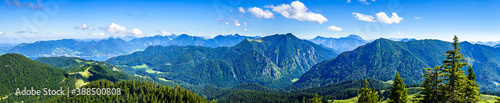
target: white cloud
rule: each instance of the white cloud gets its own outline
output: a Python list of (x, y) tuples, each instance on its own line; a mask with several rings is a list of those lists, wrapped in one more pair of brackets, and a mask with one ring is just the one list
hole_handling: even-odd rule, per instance
[(135, 28), (129, 31), (128, 30), (126, 27), (118, 25), (119, 24), (112, 23), (111, 24), (106, 26), (107, 27), (102, 27), (101, 30), (105, 31), (112, 34), (130, 34), (137, 35), (141, 35), (145, 34), (140, 30), (141, 29)]
[(226, 25), (229, 25), (229, 22), (225, 22)]
[(346, 3), (350, 3), (351, 1), (352, 0), (347, 0)]
[[(360, 2), (367, 5), (370, 4), (372, 3), (370, 3), (365, 0), (359, 0), (359, 2)], [(375, 0), (372, 0), (372, 2), (375, 2)]]
[(132, 29), (132, 30), (128, 32), (135, 35), (141, 35), (144, 33), (142, 31), (137, 28), (134, 29)]
[(244, 26), (247, 27), (247, 23), (245, 22), (243, 22)]
[(246, 13), (245, 9), (242, 7), (238, 7), (239, 12), (244, 13)]
[(246, 32), (249, 30), (246, 29), (242, 29)]
[(314, 22), (321, 24), (328, 21), (328, 19), (322, 15), (321, 14), (317, 14), (310, 11), (308, 11), (308, 9), (302, 2), (298, 1), (294, 1), (290, 4), (283, 4), (276, 6), (267, 6), (265, 7), (272, 8), (272, 10), (278, 13), (287, 18), (296, 19), (301, 21), (305, 21)]
[(218, 18), (214, 19), (219, 22), (222, 20)]
[(236, 19), (232, 20), (234, 21), (234, 25), (236, 26), (240, 26), (242, 25), (238, 22), (240, 21)]
[(115, 33), (126, 33), (127, 31), (127, 29), (123, 26), (117, 25), (119, 24), (112, 23), (111, 24), (106, 26), (107, 27), (101, 28), (101, 29), (108, 32)]
[(265, 10), (262, 9), (257, 7), (252, 7), (248, 9), (248, 12), (252, 13), (253, 16), (259, 18), (264, 18), (269, 19), (274, 18), (274, 14), (268, 10), (263, 11)]
[(414, 19), (417, 20), (422, 19), (419, 17), (414, 16)]
[(5, 33), (1, 32), (0, 31), (0, 35), (3, 35)]
[(332, 26), (327, 27), (328, 30), (333, 31), (342, 31), (343, 29), (342, 28), (331, 25)]
[(105, 34), (101, 32), (99, 33), (91, 33), (90, 35), (100, 36), (104, 36)]
[(26, 31), (19, 31), (15, 32), (15, 34), (24, 34), (29, 32)]
[(363, 21), (372, 22), (376, 22), (373, 16), (369, 15), (361, 14), (362, 13), (353, 12), (353, 14), (352, 12), (353, 16), (359, 20)]
[(381, 12), (378, 13), (376, 13), (376, 14), (378, 21), (383, 23), (390, 24), (396, 23), (396, 24), (400, 22), (402, 19), (403, 21), (403, 17), (399, 17), (396, 13), (392, 13), (392, 15), (390, 19), (386, 14), (387, 13)]
[(228, 19), (229, 22), (227, 22), (224, 24), (229, 25), (229, 23), (230, 22), (233, 22), (234, 24), (234, 26), (241, 26), (240, 22), (239, 21), (239, 20), (232, 18), (228, 18)]
[(85, 24), (81, 25), (83, 26), (79, 26), (73, 27), (77, 29), (88, 30), (94, 30), (94, 28), (90, 27), (89, 27)]

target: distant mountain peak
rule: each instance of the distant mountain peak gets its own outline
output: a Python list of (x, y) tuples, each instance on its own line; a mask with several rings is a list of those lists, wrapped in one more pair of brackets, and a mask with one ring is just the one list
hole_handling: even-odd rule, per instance
[(351, 38), (356, 39), (363, 40), (363, 38), (357, 35), (353, 34), (350, 35), (345, 38)]

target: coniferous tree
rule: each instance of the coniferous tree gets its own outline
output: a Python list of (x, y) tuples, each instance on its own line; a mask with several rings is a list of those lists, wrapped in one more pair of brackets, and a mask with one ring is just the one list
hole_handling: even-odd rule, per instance
[[(437, 66), (433, 69), (429, 68), (424, 68), (427, 72), (422, 76), (426, 79), (422, 82), (423, 88), (422, 92), (419, 96), (421, 102), (434, 102), (432, 103), (441, 102), (453, 102), (451, 103), (460, 102), (475, 102), (479, 101), (478, 94), (479, 96), (478, 86), (475, 82), (475, 76), (471, 67), (467, 63), (467, 61), (460, 52), (458, 39), (455, 35), (453, 44), (453, 49), (449, 51), (446, 51), (446, 57), (442, 66)], [(466, 77), (464, 74), (464, 71), (460, 70), (465, 67), (469, 67), (469, 71)]]
[(437, 102), (442, 100), (443, 93), (441, 89), (442, 88), (442, 84), (440, 83), (444, 80), (440, 78), (444, 77), (443, 76), (442, 69), (440, 66), (436, 66), (433, 68), (425, 68), (423, 69), (427, 72), (422, 76), (426, 79), (422, 82), (422, 88), (423, 86), (422, 93), (419, 93), (421, 94), (417, 96), (417, 98), (421, 98), (420, 101), (420, 102), (427, 103)]
[(358, 98), (358, 102), (361, 103), (378, 103), (380, 99), (379, 98), (379, 97), (375, 91), (374, 88), (368, 88), (369, 83), (366, 78), (364, 82), (365, 86), (366, 87), (359, 89), (358, 89), (360, 97)]
[(318, 97), (318, 96), (317, 92), (314, 97), (310, 99), (310, 103), (322, 103), (322, 98)]
[(407, 96), (408, 96), (406, 88), (405, 90), (405, 85), (403, 80), (400, 76), (399, 72), (398, 71), (395, 77), (394, 82), (391, 89), (390, 90), (390, 94), (388, 99), (388, 103), (406, 103), (408, 100)]
[(493, 103), (500, 103), (500, 98), (495, 98), (498, 100)]
[(475, 81), (475, 75), (473, 70), (472, 67), (469, 66), (468, 72), (467, 75), (467, 84), (464, 86), (466, 86), (464, 90), (465, 90), (465, 101), (471, 103), (476, 102), (480, 100), (479, 97), (480, 93), (478, 89), (479, 89), (479, 88)]
[(467, 65), (466, 61), (462, 54), (460, 54), (460, 51), (458, 39), (455, 35), (454, 39), (454, 41), (452, 44), (454, 48), (453, 50), (447, 51), (446, 52), (446, 58), (443, 62), (442, 70), (444, 74), (445, 78), (446, 82), (447, 81), (443, 87), (443, 89), (445, 93), (443, 102), (464, 102), (463, 97), (466, 94), (461, 91), (464, 88), (467, 81), (466, 77), (464, 75), (464, 71), (460, 70)]

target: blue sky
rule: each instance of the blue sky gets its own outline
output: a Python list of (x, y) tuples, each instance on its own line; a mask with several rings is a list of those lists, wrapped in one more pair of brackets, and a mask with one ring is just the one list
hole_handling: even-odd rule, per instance
[(334, 37), (343, 37), (352, 34), (359, 35), (365, 39), (392, 38), (438, 39), (450, 41), (455, 34), (462, 40), (473, 41), (500, 41), (500, 9), (498, 0), (368, 0), (303, 0), (297, 1), (275, 0), (254, 0), (250, 1), (234, 0), (127, 0), (123, 1), (113, 0), (87, 0), (83, 1), (77, 0), (16, 0), (18, 1), (8, 0), (0, 2), (0, 39), (0, 43), (16, 43), (69, 38), (83, 39), (90, 38), (107, 38), (111, 36), (122, 36), (131, 35), (140, 37), (156, 35), (185, 34), (209, 37), (217, 35), (225, 35), (237, 33), (242, 35), (255, 36), (265, 36), (274, 34), (293, 33), (299, 38), (310, 39), (317, 36)]

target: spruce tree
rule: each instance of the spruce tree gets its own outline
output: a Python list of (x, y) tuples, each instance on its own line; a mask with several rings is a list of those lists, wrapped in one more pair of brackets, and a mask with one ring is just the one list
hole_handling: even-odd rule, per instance
[(422, 76), (426, 79), (422, 82), (422, 88), (423, 86), (422, 93), (416, 97), (419, 98), (420, 98), (420, 102), (427, 103), (434, 103), (442, 100), (443, 95), (444, 97), (442, 90), (441, 91), (442, 85), (443, 84), (441, 84), (443, 80), (442, 78), (443, 76), (442, 69), (440, 66), (436, 66), (433, 68), (425, 68), (423, 69), (427, 72)]
[(399, 72), (398, 71), (395, 77), (394, 82), (390, 91), (390, 94), (388, 99), (388, 103), (406, 103), (408, 100), (407, 96), (408, 96), (406, 88), (405, 90), (405, 85), (403, 80), (400, 76)]
[(469, 66), (468, 72), (467, 75), (467, 84), (464, 86), (466, 86), (464, 90), (465, 90), (465, 98), (464, 98), (466, 102), (472, 103), (476, 102), (480, 100), (479, 97), (480, 93), (478, 89), (479, 89), (478, 85), (476, 84), (474, 71), (473, 71), (472, 67)]
[(464, 58), (462, 54), (460, 54), (460, 51), (458, 39), (455, 35), (454, 40), (454, 41), (452, 44), (454, 48), (453, 50), (448, 51), (447, 50), (445, 55), (447, 56), (445, 60), (443, 60), (443, 72), (445, 76), (445, 80), (447, 81), (444, 86), (443, 89), (446, 94), (445, 96), (444, 94), (444, 102), (454, 102), (452, 103), (460, 102), (464, 102), (462, 97), (466, 94), (460, 91), (465, 88), (466, 80), (466, 76), (465, 78), (464, 73), (465, 72), (460, 69), (466, 66), (467, 66), (466, 60)]
[(379, 97), (375, 91), (374, 88), (368, 88), (369, 83), (366, 78), (364, 82), (365, 87), (360, 89), (358, 89), (360, 97), (358, 98), (358, 102), (361, 103), (378, 103), (380, 99), (379, 98)]

